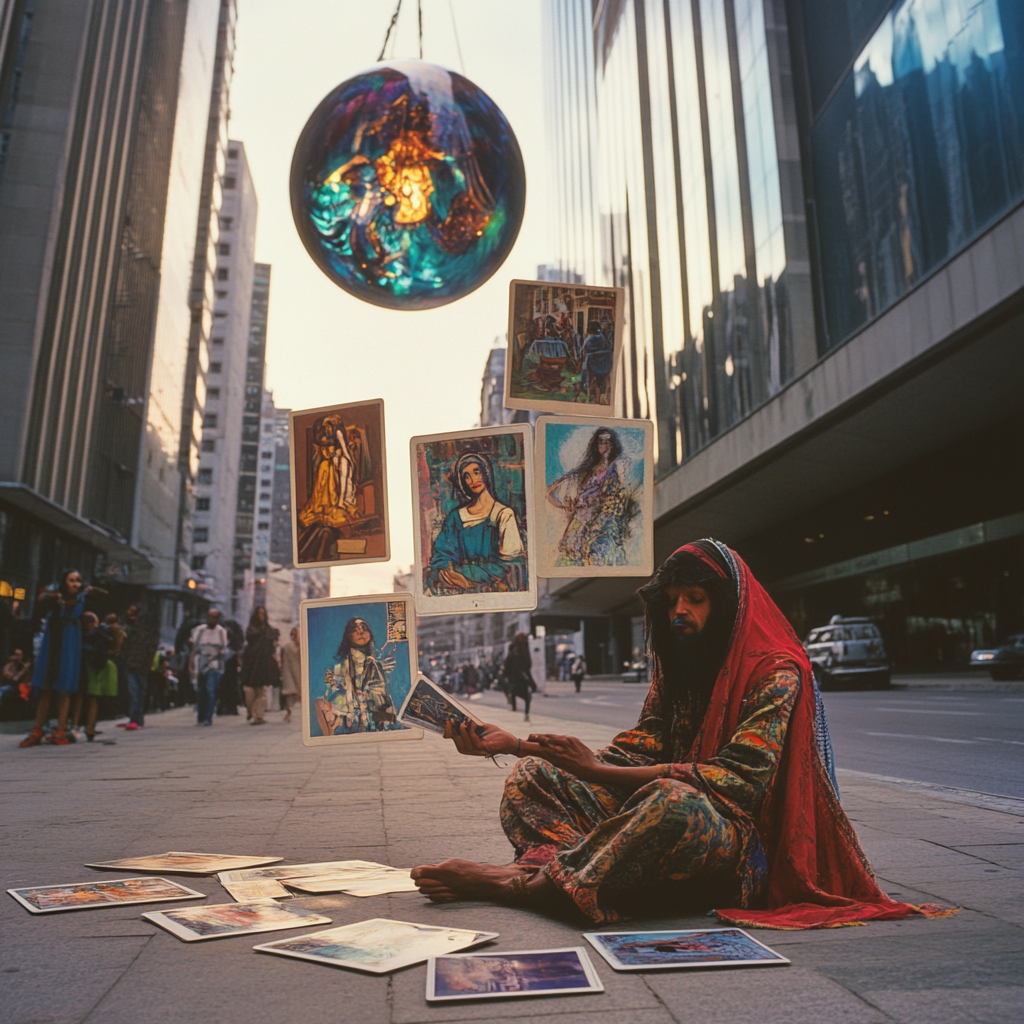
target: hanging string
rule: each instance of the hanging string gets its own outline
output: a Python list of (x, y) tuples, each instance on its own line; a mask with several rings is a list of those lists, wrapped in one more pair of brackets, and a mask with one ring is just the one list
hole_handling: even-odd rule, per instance
[[(395, 27), (397, 20), (399, 16), (403, 0), (398, 0), (396, 8), (391, 18), (381, 50), (377, 60), (378, 62), (384, 59), (385, 53), (392, 31)], [(421, 44), (421, 52), (422, 50), (422, 42)]]
[(448, 0), (448, 4), (449, 8), (453, 31), (455, 38), (461, 72), (465, 77), (465, 69), (455, 18), (452, 0)]
[(419, 42), (419, 59), (423, 61), (423, 25), (422, 4), (422, 0), (418, 0), (418, 20)]

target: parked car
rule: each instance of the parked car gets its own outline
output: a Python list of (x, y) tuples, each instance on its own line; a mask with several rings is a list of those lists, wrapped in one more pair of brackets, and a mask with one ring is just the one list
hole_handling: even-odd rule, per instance
[(829, 625), (812, 629), (804, 643), (821, 688), (826, 688), (839, 684), (856, 684), (878, 689), (887, 689), (890, 685), (890, 665), (879, 630), (868, 618), (837, 616), (831, 618)]
[(983, 668), (988, 670), (993, 680), (1008, 680), (1024, 678), (1024, 632), (1007, 638), (1002, 645), (991, 649), (981, 649), (971, 652), (970, 663), (972, 668)]

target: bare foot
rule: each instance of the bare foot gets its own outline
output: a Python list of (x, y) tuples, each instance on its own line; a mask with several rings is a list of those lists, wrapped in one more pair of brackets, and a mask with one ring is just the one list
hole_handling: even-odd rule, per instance
[(523, 875), (532, 875), (536, 869), (518, 865), (499, 865), (483, 864), (464, 860), (452, 859), (436, 865), (421, 865), (411, 870), (411, 876), (421, 893), (434, 902), (450, 902), (458, 900), (482, 900), (494, 902), (514, 902), (513, 879)]

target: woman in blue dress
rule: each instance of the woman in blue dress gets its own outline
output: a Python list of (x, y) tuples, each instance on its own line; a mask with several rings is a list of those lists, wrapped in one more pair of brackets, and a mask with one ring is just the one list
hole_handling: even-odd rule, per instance
[(34, 729), (19, 745), (23, 747), (37, 746), (43, 739), (43, 728), (49, 717), (52, 692), (58, 694), (58, 725), (51, 741), (57, 745), (66, 745), (74, 741), (66, 729), (71, 695), (78, 693), (81, 680), (82, 652), (82, 619), (88, 592), (106, 593), (85, 585), (81, 574), (72, 568), (61, 574), (57, 595), (49, 592), (39, 599), (50, 607), (43, 624), (43, 634), (33, 673), (32, 686), (40, 692)]
[(466, 452), (456, 461), (451, 478), (458, 506), (447, 515), (441, 530), (433, 545), (432, 555), (425, 572), (425, 584), (436, 595), (517, 591), (525, 589), (524, 548), (514, 510), (495, 499), (493, 469), (487, 455)]

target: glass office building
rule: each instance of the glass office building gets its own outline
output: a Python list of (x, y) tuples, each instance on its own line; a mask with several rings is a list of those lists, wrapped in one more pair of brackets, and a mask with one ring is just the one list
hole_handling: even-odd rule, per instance
[(769, 400), (828, 351), (840, 345), (1020, 201), (1024, 110), (1024, 5), (1017, 0), (840, 0), (834, 3), (743, 0), (547, 0), (545, 25), (549, 142), (554, 194), (553, 261), (562, 279), (621, 285), (627, 289), (627, 343), (617, 400), (623, 415), (656, 419), (659, 475), (664, 475)]

